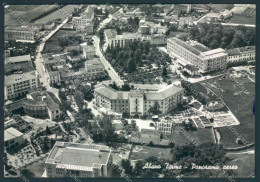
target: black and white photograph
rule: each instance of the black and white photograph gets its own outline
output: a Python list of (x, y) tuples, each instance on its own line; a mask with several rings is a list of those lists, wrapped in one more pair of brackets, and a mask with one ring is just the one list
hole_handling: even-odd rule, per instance
[(4, 15), (4, 71), (3, 75), (4, 85), (3, 112), (4, 154), (2, 158), (4, 166), (4, 178), (16, 178), (24, 182), (29, 182), (34, 178), (46, 179), (51, 178), (68, 178), (72, 181), (80, 182), (90, 178), (117, 178), (127, 182), (133, 182), (138, 178), (170, 178), (179, 182), (183, 182), (188, 178), (222, 178), (230, 182), (235, 182), (237, 178), (255, 178), (255, 113), (256, 31), (256, 4), (165, 4), (161, 3), (151, 4), (112, 4), (75, 4), (72, 0), (70, 4), (55, 3), (18, 5), (3, 3)]

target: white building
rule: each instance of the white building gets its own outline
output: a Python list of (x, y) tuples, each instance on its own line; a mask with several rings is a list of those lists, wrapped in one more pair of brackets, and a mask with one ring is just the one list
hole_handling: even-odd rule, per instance
[(152, 85), (150, 90), (148, 85), (142, 85), (145, 87), (140, 86), (138, 90), (122, 91), (118, 91), (102, 83), (102, 84), (96, 86), (94, 92), (94, 105), (97, 109), (103, 107), (114, 112), (121, 113), (130, 114), (131, 116), (138, 115), (140, 116), (152, 114), (148, 112), (151, 107), (157, 102), (160, 106), (159, 110), (164, 114), (168, 113), (168, 112), (177, 107), (178, 104), (182, 103), (182, 98), (184, 94), (184, 88), (175, 86), (173, 84), (165, 86), (166, 85), (158, 85), (155, 89)]
[(18, 74), (14, 74), (9, 76), (5, 76), (5, 82), (4, 89), (5, 99), (11, 99), (27, 94), (32, 89), (34, 89), (38, 88), (38, 76), (37, 71), (34, 71), (25, 73)]
[(181, 60), (188, 64), (192, 64), (198, 68), (201, 72), (205, 72), (214, 70), (218, 70), (226, 68), (227, 64), (227, 54), (224, 49), (220, 48), (215, 49), (211, 50), (201, 44), (198, 43), (194, 41), (186, 42), (183, 41), (177, 38), (169, 38), (171, 39), (167, 39), (167, 49), (169, 53), (170, 56), (174, 58), (175, 56), (179, 58)]
[(86, 58), (90, 59), (88, 58), (93, 58), (96, 54), (96, 50), (94, 46), (92, 45), (84, 45), (83, 47), (82, 45), (83, 52), (83, 56), (86, 60)]
[(112, 47), (116, 47), (118, 45), (119, 47), (123, 47), (127, 44), (131, 42), (140, 40), (141, 39), (141, 35), (136, 33), (123, 33), (122, 35), (118, 35), (115, 29), (106, 29), (104, 32), (105, 39), (108, 46)]
[(74, 143), (60, 142), (56, 142), (56, 143), (50, 153), (45, 162), (45, 169), (48, 177), (69, 177), (72, 175), (78, 178), (95, 177), (110, 177), (111, 172), (111, 166), (109, 169), (108, 165), (112, 164), (112, 158), (111, 151), (108, 147), (103, 145), (85, 144)]
[(5, 130), (4, 131), (4, 145), (6, 149), (11, 149), (9, 148), (17, 147), (22, 144), (25, 143), (26, 140), (23, 137), (23, 133), (22, 133), (14, 128), (12, 127), (9, 128)]
[(13, 26), (9, 26), (5, 28), (5, 40), (8, 41), (10, 40), (15, 41), (26, 41), (33, 42), (37, 39), (37, 35), (39, 31), (39, 29), (30, 27), (23, 27)]
[(72, 23), (74, 27), (78, 31), (83, 31), (89, 34), (92, 34), (93, 32), (94, 23), (93, 25), (94, 16), (94, 12), (92, 8), (90, 7), (88, 7), (84, 13), (79, 17), (73, 17), (72, 19)]
[(242, 47), (238, 48), (230, 49), (226, 51), (228, 53), (228, 57), (227, 62), (230, 63), (248, 62), (255, 62), (255, 46), (245, 46), (247, 47)]

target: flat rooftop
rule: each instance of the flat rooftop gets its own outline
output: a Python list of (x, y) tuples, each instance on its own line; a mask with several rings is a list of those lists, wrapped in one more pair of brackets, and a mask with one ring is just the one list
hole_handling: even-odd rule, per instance
[(103, 165), (106, 165), (111, 154), (111, 150), (106, 146), (102, 145), (84, 144), (75, 143), (61, 142), (56, 142), (48, 157), (45, 162), (46, 163), (57, 164), (57, 168), (64, 166), (68, 167), (70, 169), (86, 171), (93, 171), (93, 168), (99, 168)]
[(23, 135), (24, 134), (14, 128), (12, 127), (11, 127), (5, 130), (4, 131), (4, 141), (8, 141), (15, 138), (19, 137)]

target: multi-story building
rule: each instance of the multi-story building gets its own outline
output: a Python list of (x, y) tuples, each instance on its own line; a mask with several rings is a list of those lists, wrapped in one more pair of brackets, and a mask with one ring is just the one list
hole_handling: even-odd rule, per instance
[(248, 62), (251, 63), (251, 62), (255, 62), (255, 46), (245, 46), (247, 47), (243, 47), (231, 49), (226, 50), (226, 51), (228, 55), (227, 62), (230, 63)]
[(47, 75), (47, 80), (49, 83), (51, 85), (61, 82), (61, 79), (60, 72), (56, 70), (54, 70), (51, 68), (53, 67), (48, 64), (46, 64), (45, 67), (45, 71)]
[(191, 26), (192, 26), (194, 21), (195, 20), (191, 17), (180, 17), (179, 21), (179, 25), (178, 23), (180, 29), (182, 29), (186, 26), (184, 25)]
[(111, 151), (108, 147), (103, 145), (85, 144), (74, 143), (60, 142), (56, 142), (56, 143), (50, 153), (45, 162), (45, 169), (48, 177), (68, 177), (72, 175), (79, 178), (94, 177), (110, 177), (111, 171), (108, 165), (112, 164), (112, 158)]
[(142, 34), (149, 34), (147, 33), (156, 34), (164, 34), (166, 33), (168, 29), (166, 25), (164, 25), (164, 26), (159, 23), (155, 23), (152, 21), (148, 21), (150, 20), (142, 19), (144, 20), (140, 20), (139, 24), (139, 28), (138, 31)]
[(60, 108), (60, 102), (56, 96), (52, 93), (45, 91), (41, 92), (37, 91), (27, 95), (27, 100), (24, 101), (22, 105), (22, 106), (24, 109), (25, 113), (33, 117), (42, 118), (47, 116), (52, 120), (60, 119), (62, 112)]
[(183, 41), (175, 37), (173, 38), (167, 39), (167, 49), (171, 57), (177, 57), (181, 60), (186, 64), (192, 64), (198, 68), (201, 72), (205, 72), (214, 70), (218, 70), (226, 68), (227, 64), (227, 54), (225, 50), (221, 48), (219, 48), (211, 50), (201, 44), (198, 43), (194, 41), (186, 42)]
[(47, 75), (47, 81), (48, 81), (50, 85), (61, 82), (61, 78), (60, 73), (57, 69), (59, 66), (63, 66), (63, 68), (66, 64), (66, 56), (59, 56), (48, 54), (44, 54), (43, 56), (42, 54), (43, 62), (43, 68)]
[(34, 28), (30, 27), (31, 28), (25, 27), (19, 27), (13, 26), (9, 26), (5, 28), (5, 40), (8, 41), (10, 40), (15, 41), (30, 41), (34, 42), (35, 41), (37, 37), (37, 33), (39, 32), (39, 29)]
[(66, 56), (62, 55), (60, 56), (58, 55), (44, 54), (42, 56), (44, 66), (48, 65), (51, 66), (55, 67), (61, 65), (63, 65), (63, 67), (66, 63)]
[(93, 32), (94, 23), (93, 25), (94, 16), (94, 12), (92, 8), (87, 8), (85, 12), (84, 12), (82, 16), (78, 17), (73, 17), (72, 19), (72, 23), (74, 27), (75, 27), (77, 31), (83, 31), (89, 34), (92, 34)]
[(76, 79), (82, 79), (88, 81), (90, 81), (100, 79), (106, 76), (104, 67), (102, 63), (99, 58), (92, 58), (94, 59), (87, 60), (85, 63), (85, 68), (80, 68), (79, 71), (75, 71), (71, 70), (68, 72), (60, 72), (62, 81), (66, 81)]
[(5, 72), (8, 73), (6, 72), (17, 71), (21, 71), (26, 72), (35, 70), (33, 68), (33, 67), (31, 59), (31, 56), (29, 55), (25, 55), (21, 56), (9, 57), (5, 59)]
[(191, 4), (174, 4), (174, 10), (176, 10), (180, 12), (183, 11), (181, 12), (189, 13), (190, 12), (192, 8)]
[(164, 35), (152, 35), (149, 40), (152, 45), (165, 45), (167, 43), (166, 38), (166, 36)]
[(4, 131), (4, 145), (6, 149), (14, 148), (19, 146), (20, 145), (21, 145), (26, 142), (26, 141), (23, 136), (23, 135), (24, 134), (19, 131), (12, 127), (9, 128), (5, 130)]
[(104, 32), (105, 39), (108, 46), (113, 47), (120, 46), (118, 47), (123, 47), (127, 44), (131, 42), (137, 41), (141, 39), (141, 35), (136, 33), (123, 33), (122, 35), (118, 35), (116, 30), (114, 29), (106, 29)]
[(94, 92), (94, 106), (98, 108), (102, 108), (103, 107), (113, 112), (129, 114), (132, 116), (137, 115), (141, 116), (146, 115), (150, 115), (149, 110), (156, 102), (159, 104), (160, 108), (159, 108), (163, 115), (177, 107), (178, 104), (182, 103), (182, 98), (184, 93), (184, 89), (180, 87), (174, 86), (173, 84), (165, 86), (161, 85), (156, 88), (150, 89), (150, 91), (148, 87), (144, 88), (140, 88), (136, 90), (124, 91), (118, 91), (102, 83), (96, 86)]
[(85, 45), (87, 46), (83, 46), (83, 56), (86, 60), (86, 58), (90, 59), (88, 58), (93, 58), (96, 54), (96, 50), (94, 46), (92, 45)]
[(9, 76), (5, 76), (5, 85), (4, 87), (5, 99), (11, 99), (24, 95), (26, 95), (30, 90), (38, 88), (38, 78), (37, 71), (34, 71), (25, 73), (17, 74), (13, 74)]
[(97, 79), (103, 77), (104, 77), (105, 70), (104, 66), (100, 60), (99, 58), (94, 58), (94, 59), (86, 61), (85, 64), (85, 68), (88, 74), (88, 80), (92, 80)]

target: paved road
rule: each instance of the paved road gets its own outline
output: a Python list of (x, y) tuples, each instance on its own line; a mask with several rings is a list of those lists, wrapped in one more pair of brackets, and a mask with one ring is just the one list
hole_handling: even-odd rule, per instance
[(43, 38), (41, 43), (40, 44), (36, 49), (38, 53), (37, 54), (35, 59), (35, 63), (36, 69), (40, 77), (40, 82), (44, 83), (43, 84), (43, 86), (45, 86), (47, 91), (49, 91), (55, 94), (58, 99), (59, 99), (58, 94), (58, 89), (51, 87), (50, 86), (47, 80), (47, 75), (44, 71), (43, 66), (43, 61), (41, 52), (43, 51), (46, 41), (50, 38), (66, 23), (67, 23), (68, 19), (67, 17), (59, 26), (58, 26), (53, 30), (45, 37)]
[(100, 38), (96, 36), (93, 37), (94, 41), (94, 45), (96, 49), (96, 53), (99, 57), (104, 66), (108, 73), (112, 81), (114, 81), (117, 85), (122, 86), (124, 83), (121, 79), (117, 72), (114, 69), (106, 59), (103, 55), (100, 49), (100, 43), (99, 45), (100, 39)]
[(120, 12), (122, 12), (123, 9), (121, 7), (118, 11), (113, 14), (114, 15), (109, 14), (108, 18), (104, 19), (102, 22), (101, 21), (97, 30), (97, 32), (107, 24), (115, 17), (113, 16)]

